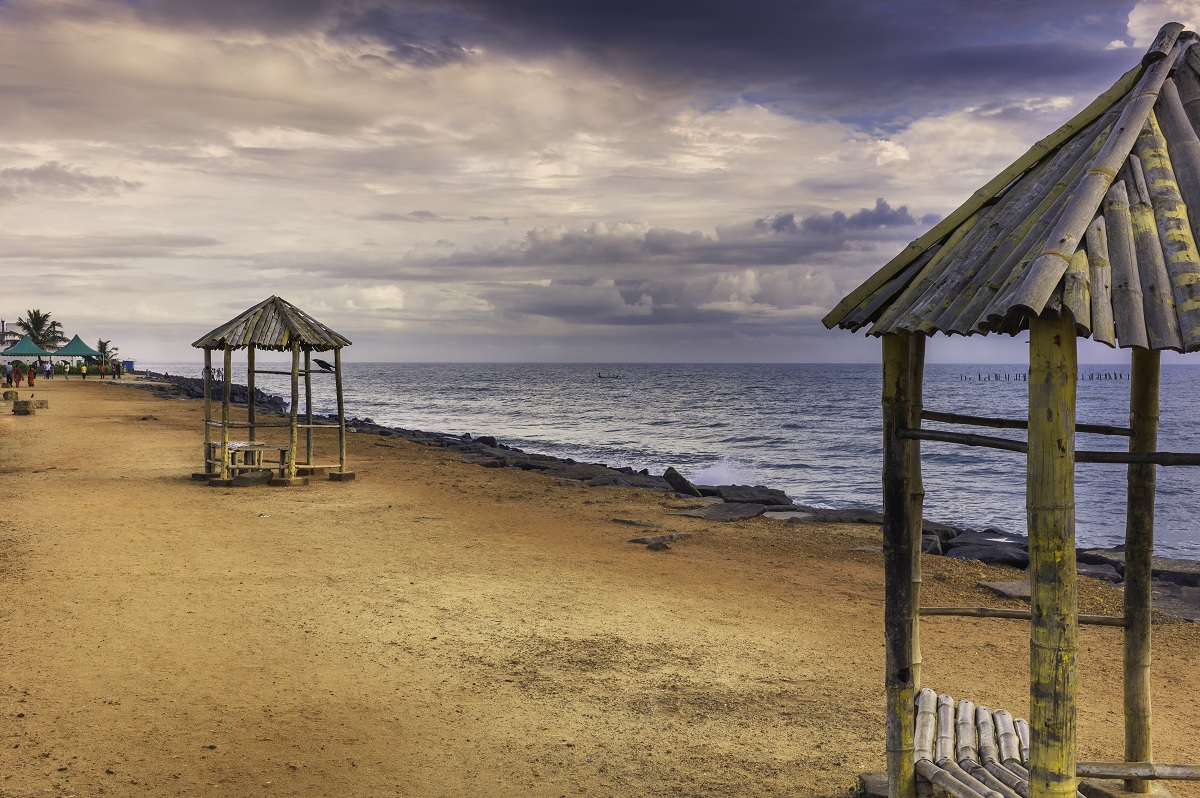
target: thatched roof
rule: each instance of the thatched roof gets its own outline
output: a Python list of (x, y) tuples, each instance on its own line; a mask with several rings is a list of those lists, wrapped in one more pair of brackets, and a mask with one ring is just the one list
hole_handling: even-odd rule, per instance
[(351, 345), (349, 340), (317, 321), (299, 308), (276, 296), (272, 296), (193, 342), (192, 347), (207, 349), (239, 349), (253, 346), (257, 349), (287, 351), (298, 340), (302, 349), (313, 351), (328, 351)]
[(1027, 327), (1030, 316), (1058, 317), (1065, 309), (1073, 313), (1079, 335), (1122, 347), (1200, 351), (1200, 137), (1200, 50), (1196, 35), (1175, 22), (1164, 27), (1140, 64), (1072, 120), (1038, 144), (848, 296), (824, 320), (825, 326), (856, 330), (869, 326), (869, 335), (903, 332), (962, 334), (1015, 333)]

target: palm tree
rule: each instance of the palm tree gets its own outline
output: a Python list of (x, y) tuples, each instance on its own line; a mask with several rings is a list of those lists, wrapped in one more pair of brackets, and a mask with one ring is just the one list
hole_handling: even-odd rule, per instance
[(37, 309), (27, 310), (24, 318), (19, 318), (16, 325), (26, 334), (30, 337), (34, 344), (44, 349), (53, 351), (64, 345), (68, 340), (63, 333), (61, 322), (51, 319), (51, 313), (44, 313)]
[(98, 339), (96, 350), (100, 353), (98, 359), (103, 363), (108, 364), (119, 358), (119, 352), (117, 348), (110, 346), (111, 340)]

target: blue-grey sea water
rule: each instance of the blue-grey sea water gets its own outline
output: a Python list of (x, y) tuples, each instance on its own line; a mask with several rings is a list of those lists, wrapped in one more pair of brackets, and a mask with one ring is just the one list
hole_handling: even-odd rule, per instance
[[(345, 400), (348, 414), (387, 425), (430, 431), (495, 435), (499, 441), (525, 450), (659, 472), (672, 465), (698, 484), (760, 484), (783, 489), (798, 503), (835, 507), (880, 508), (881, 409), (878, 364), (563, 364), (345, 363)], [(980, 529), (991, 526), (1025, 532), (1024, 455), (929, 441), (922, 444), (927, 518)], [(926, 370), (925, 408), (965, 414), (1025, 418), (1028, 383), (1014, 379), (1026, 366), (928, 365)], [(1123, 541), (1125, 517), (1125, 467), (1079, 463), (1076, 474), (1077, 538), (1080, 545), (1110, 546)], [(1156, 554), (1200, 559), (1200, 514), (1193, 503), (1200, 494), (1200, 468), (1158, 468)], [(1200, 434), (1195, 411), (1200, 394), (1200, 366), (1163, 366), (1160, 450), (1200, 452)], [(1124, 426), (1128, 421), (1128, 380), (1096, 378), (1129, 371), (1117, 366), (1080, 366), (1077, 421)], [(327, 413), (335, 408), (332, 376), (314, 376), (314, 410)], [(1125, 438), (1079, 434), (1078, 449), (1121, 449), (1128, 445)], [(137, 367), (200, 377), (199, 363), (139, 363)], [(288, 397), (288, 378), (262, 375), (257, 387)], [(959, 431), (1022, 437), (1024, 433), (958, 427)], [(245, 362), (234, 368), (234, 381), (245, 383)]]

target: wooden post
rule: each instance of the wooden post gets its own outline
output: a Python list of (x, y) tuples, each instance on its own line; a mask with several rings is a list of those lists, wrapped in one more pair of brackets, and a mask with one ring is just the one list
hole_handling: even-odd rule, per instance
[(346, 472), (346, 433), (342, 375), (341, 348), (334, 348), (335, 371), (335, 383), (338, 423), (339, 465), (339, 472)]
[(296, 450), (298, 443), (298, 425), (299, 377), (300, 345), (298, 340), (294, 340), (291, 344), (291, 393), (290, 416), (290, 445), (287, 462), (287, 477), (290, 481), (295, 478), (297, 473), (296, 464)]
[[(912, 665), (914, 691), (921, 688), (921, 675), (920, 618), (922, 570), (921, 563), (923, 536), (923, 507), (924, 493), (922, 475), (920, 440), (907, 440), (909, 462), (908, 509), (909, 541), (912, 564), (911, 577), (913, 588), (911, 661)], [(926, 337), (921, 334), (914, 334), (910, 337), (910, 411), (906, 426), (913, 429), (920, 428), (923, 409), (923, 379)]]
[(213, 473), (212, 465), (209, 461), (211, 454), (211, 430), (210, 425), (212, 418), (212, 353), (211, 348), (205, 346), (204, 351), (204, 471), (207, 475)]
[[(1124, 681), (1125, 759), (1130, 762), (1152, 762), (1150, 673), (1151, 657), (1151, 564), (1153, 547), (1156, 468), (1153, 464), (1129, 464), (1128, 469), (1127, 523), (1125, 549), (1124, 614), (1126, 625), (1124, 640)], [(1156, 450), (1159, 406), (1160, 352), (1134, 347), (1131, 360), (1130, 424), (1133, 433), (1129, 445), (1130, 452), (1152, 452)], [(1150, 781), (1130, 778), (1125, 785), (1130, 792), (1144, 793), (1150, 791)]]
[(311, 364), (311, 350), (305, 348), (304, 353), (305, 406), (306, 432), (306, 453), (305, 464), (309, 466), (313, 465), (313, 427)]
[(1074, 493), (1075, 414), (1077, 362), (1075, 321), (1068, 311), (1058, 319), (1030, 318), (1030, 342), (1027, 479), (1027, 509), (1030, 545), (1031, 608), (1030, 685), (1030, 723), (1032, 734), (1030, 757), (1030, 798), (1075, 798), (1076, 708), (1078, 636)]
[(248, 439), (252, 442), (256, 440), (255, 419), (256, 415), (255, 398), (255, 345), (249, 344), (247, 351), (247, 385), (249, 398), (247, 410), (248, 432)]
[(223, 386), (222, 409), (221, 458), (222, 463), (220, 479), (227, 480), (231, 478), (228, 453), (229, 437), (230, 407), (232, 383), (231, 363), (232, 359), (232, 350), (227, 343), (223, 348)]
[[(914, 632), (917, 605), (914, 594), (919, 577), (914, 572), (912, 506), (912, 442), (898, 437), (897, 432), (913, 420), (912, 409), (915, 347), (909, 334), (883, 335), (883, 482), (885, 594), (885, 683), (887, 707), (886, 746), (889, 798), (912, 798), (915, 794), (914, 767), (914, 704), (916, 689), (914, 669)], [(919, 535), (915, 544), (919, 550)]]

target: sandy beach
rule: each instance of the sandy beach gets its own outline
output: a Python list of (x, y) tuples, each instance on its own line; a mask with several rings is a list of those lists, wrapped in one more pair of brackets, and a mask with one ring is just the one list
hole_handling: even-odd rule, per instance
[[(51, 406), (27, 418), (0, 413), (0, 475), (5, 507), (0, 525), (0, 694), (4, 713), (0, 796), (845, 796), (860, 772), (883, 769), (882, 557), (878, 528), (860, 525), (790, 525), (762, 518), (725, 525), (674, 515), (687, 503), (653, 491), (570, 486), (538, 474), (474, 466), (445, 451), (364, 435), (350, 436), (349, 459), (357, 480), (289, 488), (211, 488), (188, 477), (201, 466), (202, 404), (164, 399), (111, 381), (58, 379), (34, 388)], [(1027, 715), (1028, 627), (1015, 621), (936, 618), (922, 624), (925, 686)], [(1200, 719), (1193, 707), (1200, 685), (1200, 626), (1168, 621), (1155, 628), (1155, 750), (1157, 761), (1195, 761), (1200, 750)], [(1080, 759), (1122, 758), (1120, 632), (1087, 626), (1080, 634)], [(1017, 607), (978, 588), (979, 581), (1020, 578), (1016, 570), (930, 556), (925, 561), (924, 604)], [(1120, 590), (1082, 578), (1080, 611), (1119, 614)], [(655, 533), (693, 532), (662, 553), (626, 541), (647, 531), (629, 521), (655, 523)], [(1172, 783), (1174, 795), (1200, 796), (1200, 786)]]

